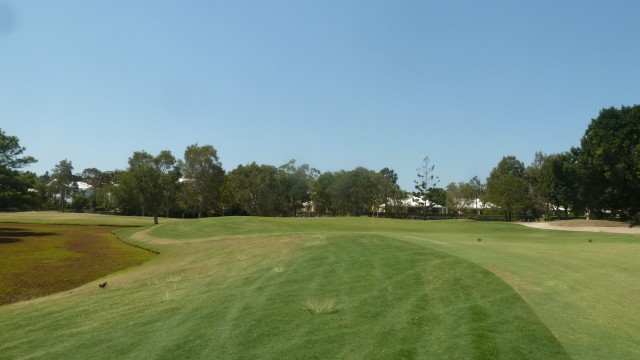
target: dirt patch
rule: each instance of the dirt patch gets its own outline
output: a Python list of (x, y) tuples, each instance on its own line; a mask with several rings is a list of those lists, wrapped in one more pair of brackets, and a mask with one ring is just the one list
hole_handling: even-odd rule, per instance
[(152, 253), (130, 246), (117, 239), (111, 232), (122, 227), (49, 225), (13, 224), (1, 224), (0, 229), (0, 305), (26, 300), (74, 288), (119, 270), (140, 264), (154, 255)]

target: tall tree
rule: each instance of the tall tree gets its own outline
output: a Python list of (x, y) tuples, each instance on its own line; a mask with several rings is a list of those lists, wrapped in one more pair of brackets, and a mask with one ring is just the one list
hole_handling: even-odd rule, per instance
[(138, 196), (141, 204), (145, 211), (153, 215), (154, 224), (158, 224), (158, 216), (161, 210), (166, 210), (167, 204), (167, 200), (171, 194), (177, 180), (175, 175), (176, 161), (169, 151), (164, 150), (156, 158), (144, 151), (134, 152), (133, 156), (128, 159), (129, 166), (126, 173), (122, 178), (122, 185), (126, 187)]
[(229, 172), (226, 177), (222, 188), (223, 200), (228, 207), (237, 207), (244, 213), (251, 215), (262, 216), (271, 216), (275, 214), (277, 208), (278, 192), (273, 190), (278, 189), (279, 185), (277, 179), (278, 170), (274, 166), (266, 165), (259, 165), (254, 162), (246, 166), (240, 165), (235, 169)]
[(447, 185), (446, 190), (446, 201), (447, 207), (456, 212), (459, 213), (463, 211), (467, 208), (466, 204), (466, 200), (463, 194), (465, 183), (462, 182), (458, 183), (452, 182)]
[(310, 167), (307, 163), (296, 167), (296, 160), (293, 159), (278, 168), (279, 172), (277, 176), (279, 184), (281, 205), (281, 215), (297, 215), (298, 209), (302, 208), (303, 204), (311, 199), (311, 186), (319, 174), (318, 170)]
[(468, 182), (450, 183), (446, 189), (446, 193), (447, 205), (454, 210), (459, 212), (464, 210), (473, 209), (479, 214), (480, 212), (481, 198), (484, 193), (484, 186), (476, 175)]
[(547, 157), (543, 152), (537, 151), (532, 162), (525, 170), (525, 176), (530, 185), (529, 198), (529, 203), (527, 206), (532, 213), (533, 217), (537, 219), (541, 213), (548, 217), (550, 213), (551, 191), (548, 179), (545, 178), (547, 174), (543, 172), (543, 165)]
[(17, 209), (23, 209), (33, 207), (38, 201), (37, 194), (33, 194), (28, 190), (33, 188), (35, 181), (34, 177), (24, 173), (19, 170), (25, 166), (36, 162), (36, 159), (30, 156), (22, 156), (25, 150), (19, 143), (18, 137), (6, 135), (0, 128), (0, 210)]
[(524, 209), (528, 199), (529, 189), (529, 185), (525, 178), (525, 169), (524, 164), (513, 156), (505, 156), (491, 172), (487, 182), (486, 198), (492, 203), (498, 206), (504, 211), (506, 220), (511, 221), (515, 212)]
[(428, 192), (427, 195), (429, 201), (433, 204), (435, 204), (441, 206), (446, 206), (446, 203), (447, 193), (445, 189), (436, 187), (431, 187)]
[(477, 214), (481, 213), (480, 205), (479, 202), (481, 202), (483, 207), (486, 205), (486, 201), (484, 199), (486, 192), (486, 183), (483, 183), (476, 175), (469, 181), (469, 185), (471, 189), (470, 195), (468, 199), (473, 201), (474, 205), (473, 208), (477, 210)]
[(562, 209), (566, 218), (570, 209), (576, 214), (583, 209), (582, 203), (579, 197), (579, 184), (577, 162), (576, 156), (570, 152), (565, 152), (558, 154), (553, 154), (546, 157), (541, 168), (541, 175), (544, 186), (549, 192), (549, 201), (555, 209)]
[(382, 188), (379, 180), (385, 178), (373, 171), (362, 167), (359, 167), (349, 172), (346, 185), (348, 189), (349, 197), (351, 208), (349, 212), (353, 215), (358, 216), (365, 214), (373, 207), (375, 209), (378, 205), (382, 205), (383, 201), (382, 196)]
[(51, 175), (52, 181), (51, 185), (54, 190), (59, 196), (59, 211), (64, 212), (66, 204), (66, 198), (72, 193), (72, 186), (75, 181), (75, 178), (73, 174), (73, 166), (71, 161), (64, 159), (59, 162), (54, 168)]
[(427, 155), (423, 160), (423, 165), (417, 169), (417, 178), (414, 182), (416, 191), (413, 192), (413, 196), (418, 198), (423, 205), (423, 213), (425, 221), (427, 218), (428, 210), (433, 206), (429, 200), (429, 191), (436, 186), (440, 179), (434, 174), (435, 165), (430, 164), (430, 160)]
[(37, 162), (37, 160), (31, 156), (21, 156), (26, 149), (19, 144), (19, 139), (15, 136), (9, 136), (0, 128), (0, 168), (19, 169), (27, 165)]
[(311, 193), (312, 199), (315, 204), (315, 211), (319, 214), (324, 214), (337, 215), (337, 208), (333, 194), (333, 191), (335, 187), (336, 177), (333, 172), (324, 172), (318, 176), (312, 186)]
[(184, 188), (183, 195), (187, 205), (195, 208), (199, 218), (209, 211), (215, 211), (220, 208), (220, 190), (224, 181), (225, 173), (219, 160), (216, 149), (210, 145), (199, 146), (198, 143), (187, 147), (184, 153), (184, 161), (180, 164), (184, 178), (183, 182)]
[(640, 160), (640, 115), (640, 105), (630, 106), (622, 106), (619, 110), (613, 107), (602, 110), (597, 118), (592, 120), (581, 140), (581, 149), (577, 150), (581, 184), (581, 192), (592, 215), (596, 217), (602, 217), (608, 212), (620, 214), (624, 219), (633, 216), (640, 211)]
[(131, 171), (127, 170), (115, 170), (113, 176), (114, 185), (112, 187), (114, 197), (109, 200), (113, 200), (110, 204), (113, 210), (117, 209), (125, 215), (134, 215), (139, 214), (145, 216), (141, 195), (138, 191)]
[(87, 168), (82, 171), (81, 178), (82, 180), (91, 186), (91, 195), (89, 199), (94, 212), (99, 204), (105, 208), (109, 207), (109, 192), (113, 190), (110, 188), (113, 183), (113, 172), (105, 172), (101, 171), (96, 168)]
[(399, 188), (401, 187), (397, 184), (398, 178), (397, 173), (393, 170), (386, 167), (381, 169), (379, 173), (382, 177), (380, 181), (383, 193), (385, 210), (388, 217), (390, 215), (395, 216), (404, 208), (404, 201), (406, 198), (406, 193)]
[(164, 195), (165, 197), (164, 206), (165, 215), (168, 219), (171, 215), (171, 211), (177, 209), (179, 196), (181, 187), (180, 178), (181, 180), (182, 175), (176, 159), (169, 150), (163, 150), (155, 158), (162, 175), (161, 177), (163, 185)]
[(393, 170), (387, 167), (386, 167), (382, 169), (378, 172), (385, 178), (386, 178), (393, 187), (399, 187), (397, 183), (398, 179), (398, 177), (397, 173)]

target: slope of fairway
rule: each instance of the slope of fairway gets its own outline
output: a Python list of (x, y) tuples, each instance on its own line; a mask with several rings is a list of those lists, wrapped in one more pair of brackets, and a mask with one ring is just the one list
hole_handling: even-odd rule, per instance
[[(241, 217), (218, 222), (202, 222), (195, 224), (180, 223), (151, 229), (150, 233), (166, 239), (186, 239), (197, 241), (231, 234), (236, 230), (245, 235), (264, 233), (276, 234), (291, 232), (348, 232), (371, 233), (408, 241), (462, 258), (477, 264), (499, 276), (511, 286), (524, 298), (570, 353), (577, 358), (640, 358), (640, 322), (637, 315), (640, 311), (640, 246), (640, 237), (635, 235), (537, 230), (506, 223), (479, 223), (468, 221), (411, 221), (397, 220), (329, 218), (303, 219), (280, 219), (258, 218), (247, 221)], [(194, 231), (186, 231), (186, 226)]]
[[(563, 347), (539, 318), (539, 314), (502, 280), (484, 268), (442, 249), (452, 238), (465, 241), (480, 229), (495, 233), (495, 228), (468, 222), (451, 223), (378, 221), (372, 224), (369, 219), (291, 219), (219, 218), (176, 222), (160, 226), (136, 235), (134, 230), (122, 231), (120, 235), (160, 251), (161, 255), (132, 271), (111, 276), (106, 289), (91, 285), (37, 300), (0, 307), (0, 355), (9, 358), (300, 358), (531, 358), (548, 359), (569, 357)], [(318, 305), (326, 305), (325, 313)]]
[(442, 251), (468, 260), (480, 265), (498, 275), (516, 290), (532, 307), (572, 356), (582, 359), (640, 359), (640, 302), (640, 239), (637, 235), (539, 230), (531, 229), (515, 224), (459, 224), (452, 228), (443, 223), (426, 231), (415, 233), (404, 233), (398, 237), (431, 247), (435, 246)]

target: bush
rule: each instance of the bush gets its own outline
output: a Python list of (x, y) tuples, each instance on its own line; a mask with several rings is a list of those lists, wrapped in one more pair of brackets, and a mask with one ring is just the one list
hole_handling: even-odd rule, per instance
[(82, 194), (77, 194), (72, 201), (71, 206), (74, 210), (74, 211), (79, 213), (81, 212), (89, 205), (90, 201), (88, 197), (86, 195)]

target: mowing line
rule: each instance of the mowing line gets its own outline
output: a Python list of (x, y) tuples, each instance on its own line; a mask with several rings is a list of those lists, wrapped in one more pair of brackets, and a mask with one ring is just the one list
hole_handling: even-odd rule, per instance
[(431, 239), (413, 236), (405, 235), (401, 235), (401, 237), (406, 238), (417, 240), (423, 240), (431, 242), (436, 244), (443, 245), (451, 246), (451, 244)]

